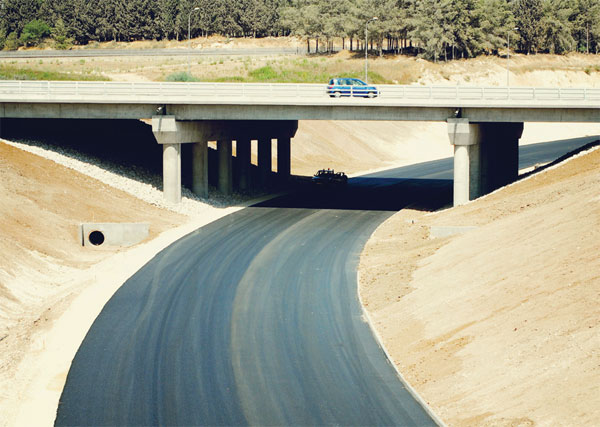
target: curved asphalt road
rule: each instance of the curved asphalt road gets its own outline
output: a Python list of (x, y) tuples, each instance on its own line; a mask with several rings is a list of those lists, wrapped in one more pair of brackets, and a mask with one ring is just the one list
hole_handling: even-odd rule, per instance
[[(202, 228), (166, 248), (120, 288), (95, 321), (74, 360), (60, 402), (56, 425), (433, 425), (433, 421), (404, 389), (362, 318), (357, 296), (356, 271), (359, 253), (374, 228), (404, 205), (431, 210), (451, 201), (451, 160), (446, 159), (354, 179), (344, 193), (301, 193), (273, 200), (241, 211)], [(582, 143), (577, 142), (521, 147), (521, 155), (532, 164), (554, 158)]]

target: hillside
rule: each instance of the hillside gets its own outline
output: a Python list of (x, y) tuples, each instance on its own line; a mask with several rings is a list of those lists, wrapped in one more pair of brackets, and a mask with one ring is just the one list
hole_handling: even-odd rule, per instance
[[(453, 426), (504, 425), (559, 425), (596, 426), (600, 421), (600, 290), (600, 149), (596, 149), (549, 170), (544, 171), (464, 206), (430, 214), (409, 210), (399, 212), (376, 231), (363, 251), (360, 270), (362, 300), (395, 365), (444, 421)], [(440, 226), (471, 226), (475, 229), (454, 237), (436, 238), (431, 229)]]

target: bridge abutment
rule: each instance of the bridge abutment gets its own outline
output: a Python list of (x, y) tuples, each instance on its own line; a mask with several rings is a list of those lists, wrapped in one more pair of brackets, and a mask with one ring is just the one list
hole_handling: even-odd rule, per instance
[(523, 123), (471, 123), (468, 119), (459, 118), (455, 119), (448, 119), (448, 133), (455, 150), (454, 159), (454, 207), (468, 202), (516, 180), (518, 176), (518, 143), (523, 131)]

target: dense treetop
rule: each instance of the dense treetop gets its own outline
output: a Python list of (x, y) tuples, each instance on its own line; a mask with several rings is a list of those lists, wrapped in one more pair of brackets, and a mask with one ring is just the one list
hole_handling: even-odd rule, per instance
[(65, 48), (73, 44), (86, 44), (92, 41), (121, 41), (175, 39), (187, 39), (188, 23), (192, 37), (216, 34), (232, 37), (257, 37), (287, 35), (297, 35), (309, 40), (321, 41), (320, 49), (330, 49), (332, 39), (342, 39), (344, 47), (352, 49), (364, 47), (365, 24), (376, 15), (377, 20), (369, 22), (369, 44), (372, 49), (420, 54), (429, 59), (446, 59), (496, 53), (505, 49), (510, 38), (512, 48), (528, 53), (544, 52), (563, 53), (574, 51), (598, 53), (600, 45), (600, 0), (0, 0), (0, 48), (15, 49), (22, 45), (35, 45), (50, 36), (58, 48)]

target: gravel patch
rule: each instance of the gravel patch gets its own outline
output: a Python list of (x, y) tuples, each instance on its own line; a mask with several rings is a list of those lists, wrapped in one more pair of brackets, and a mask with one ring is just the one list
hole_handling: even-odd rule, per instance
[(202, 198), (194, 194), (187, 187), (182, 187), (182, 200), (180, 204), (171, 204), (164, 200), (162, 190), (162, 177), (143, 168), (135, 166), (130, 167), (93, 156), (87, 155), (72, 149), (49, 144), (38, 140), (21, 139), (12, 141), (0, 139), (2, 142), (42, 157), (61, 165), (96, 179), (112, 187), (123, 191), (150, 204), (192, 217), (197, 217), (204, 214), (207, 210), (215, 208), (224, 208), (246, 204), (253, 197), (239, 194), (228, 196), (221, 195), (215, 188), (210, 188), (208, 198)]

